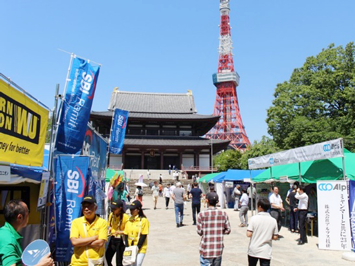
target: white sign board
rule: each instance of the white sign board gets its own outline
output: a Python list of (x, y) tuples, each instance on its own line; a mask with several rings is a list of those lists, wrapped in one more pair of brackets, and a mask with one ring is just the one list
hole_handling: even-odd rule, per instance
[(47, 200), (48, 191), (49, 185), (49, 181), (50, 173), (48, 172), (43, 172), (42, 177), (40, 188), (39, 196), (38, 201), (37, 208), (38, 210), (43, 208), (46, 206)]
[(255, 169), (268, 167), (293, 163), (309, 161), (327, 159), (337, 157), (344, 157), (344, 150), (342, 146), (342, 139), (336, 139), (316, 144), (293, 149), (267, 155), (249, 159), (248, 162), (249, 169)]
[(233, 182), (227, 181), (225, 183), (225, 188), (233, 188), (234, 186)]
[(318, 241), (319, 249), (340, 250), (351, 250), (351, 241), (349, 217), (348, 190), (346, 181), (317, 181), (318, 209)]
[(7, 182), (11, 180), (11, 173), (10, 166), (0, 165), (0, 181), (4, 181)]

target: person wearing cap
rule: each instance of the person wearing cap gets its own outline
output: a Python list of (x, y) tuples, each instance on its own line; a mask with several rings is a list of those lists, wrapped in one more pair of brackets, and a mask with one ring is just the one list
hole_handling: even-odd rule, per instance
[(124, 203), (122, 200), (112, 201), (111, 206), (111, 212), (109, 216), (108, 229), (109, 235), (111, 235), (110, 239), (105, 255), (108, 266), (112, 266), (112, 258), (116, 252), (116, 266), (122, 266), (123, 253), (125, 248), (124, 242), (122, 237), (124, 232), (125, 226), (129, 218), (128, 214), (124, 213)]
[[(176, 183), (176, 187), (173, 191), (171, 197), (174, 200), (175, 204), (175, 209), (176, 223), (178, 228), (182, 226), (183, 226), (183, 218), (184, 212), (183, 214), (184, 208), (184, 200), (186, 200), (186, 196), (185, 191), (182, 187), (181, 183), (179, 182)], [(180, 216), (180, 221), (179, 218), (179, 214)]]
[(230, 234), (231, 230), (229, 219), (227, 213), (222, 210), (216, 208), (216, 204), (218, 203), (218, 196), (215, 192), (211, 192), (206, 195), (206, 199), (208, 207), (209, 208), (199, 213), (197, 221), (197, 232), (201, 237), (200, 245), (199, 249), (200, 253), (200, 262), (201, 266), (209, 265), (212, 266), (220, 266), (221, 264), (224, 245), (224, 235)]
[(149, 232), (149, 222), (142, 210), (142, 205), (139, 200), (134, 200), (129, 207), (131, 214), (131, 216), (127, 222), (125, 227), (124, 234), (124, 238), (125, 246), (132, 246), (136, 245), (138, 248), (138, 253), (137, 257), (136, 262), (133, 266), (141, 266), (143, 262), (147, 249), (147, 236)]
[(87, 196), (83, 198), (81, 205), (82, 207), (83, 216), (75, 219), (72, 222), (70, 233), (70, 239), (72, 244), (74, 248), (74, 252), (71, 259), (71, 266), (81, 266), (88, 265), (88, 258), (92, 260), (98, 260), (104, 257), (105, 250), (105, 244), (107, 241), (108, 231), (107, 222), (95, 214), (97, 207), (96, 199), (92, 196)]

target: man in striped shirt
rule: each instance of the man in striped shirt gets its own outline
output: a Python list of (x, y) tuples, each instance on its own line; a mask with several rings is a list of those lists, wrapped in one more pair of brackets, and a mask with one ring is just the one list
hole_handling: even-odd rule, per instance
[(200, 262), (201, 266), (219, 266), (221, 265), (223, 249), (224, 247), (223, 240), (225, 234), (230, 234), (231, 230), (230, 224), (228, 216), (225, 212), (215, 207), (218, 202), (218, 196), (215, 192), (211, 192), (206, 195), (208, 209), (204, 211), (199, 213), (197, 221), (197, 233), (201, 236), (200, 249)]

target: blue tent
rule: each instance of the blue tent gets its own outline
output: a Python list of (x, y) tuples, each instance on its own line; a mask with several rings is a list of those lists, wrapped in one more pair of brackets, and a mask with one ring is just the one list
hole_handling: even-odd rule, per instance
[(35, 167), (19, 165), (12, 164), (10, 165), (11, 171), (11, 176), (18, 176), (24, 178), (28, 178), (35, 181), (40, 182), (41, 182), (42, 177), (42, 173), (46, 170), (42, 167)]
[(266, 170), (244, 170), (234, 169), (230, 169), (226, 172), (225, 172), (220, 173), (224, 175), (219, 175), (214, 177), (213, 180), (215, 182), (220, 183), (224, 181), (241, 181), (246, 178), (252, 178), (260, 174)]
[(212, 178), (213, 179), (209, 180), (217, 183), (221, 183), (224, 179), (227, 173), (228, 172), (222, 172)]

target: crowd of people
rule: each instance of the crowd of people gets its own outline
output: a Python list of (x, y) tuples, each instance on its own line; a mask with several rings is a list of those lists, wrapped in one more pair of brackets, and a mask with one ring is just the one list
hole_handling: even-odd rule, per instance
[[(143, 211), (143, 188), (138, 185), (133, 198), (130, 202), (130, 196), (124, 186), (117, 186), (118, 194), (110, 201), (110, 213), (107, 221), (96, 214), (97, 206), (96, 199), (92, 196), (84, 197), (81, 204), (82, 210), (82, 216), (73, 220), (71, 225), (70, 238), (74, 251), (70, 262), (72, 266), (93, 265), (103, 265), (104, 257), (108, 266), (112, 266), (112, 258), (116, 255), (115, 264), (119, 266), (124, 265), (142, 265), (146, 254), (149, 229), (149, 222)], [(180, 182), (175, 183), (168, 183), (163, 188), (162, 181), (161, 175), (158, 181), (154, 181), (150, 188), (152, 193), (153, 207), (156, 211), (158, 199), (165, 198), (165, 208), (169, 209), (170, 200), (174, 201), (175, 219), (177, 228), (184, 226), (184, 211), (186, 202), (191, 200), (192, 224), (196, 226), (197, 234), (201, 236), (199, 251), (200, 251), (200, 265), (221, 265), (224, 243), (224, 235), (228, 235), (231, 231), (229, 218), (226, 212), (217, 207), (219, 200), (212, 184), (209, 189), (209, 193), (204, 194), (197, 183), (188, 184), (186, 190)], [(260, 198), (256, 203), (257, 214), (248, 221), (248, 212), (251, 200), (256, 198), (255, 188), (251, 186), (246, 190), (238, 184), (233, 188), (234, 204), (234, 210), (239, 211), (240, 227), (247, 227), (247, 235), (250, 239), (248, 254), (249, 265), (256, 265), (260, 259), (260, 265), (270, 265), (272, 248), (272, 240), (277, 240), (281, 229), (282, 213), (285, 209), (278, 187), (272, 187), (268, 198)], [(18, 232), (27, 225), (29, 214), (27, 206), (23, 201), (13, 200), (8, 203), (4, 209), (6, 223), (0, 230), (0, 234), (6, 235), (6, 239), (0, 242), (0, 266), (21, 264), (21, 237)], [(309, 198), (304, 187), (296, 183), (291, 186), (285, 198), (289, 206), (290, 223), (288, 228), (291, 232), (300, 234), (298, 245), (307, 244), (307, 237), (305, 225), (307, 216), (309, 212)], [(137, 251), (136, 261), (132, 264), (125, 263), (124, 252), (126, 247), (136, 247)], [(36, 266), (53, 266), (53, 260), (49, 254), (40, 261)], [(208, 205), (202, 211), (201, 203)], [(128, 208), (131, 215), (126, 214)], [(310, 194), (315, 193), (312, 189)]]

